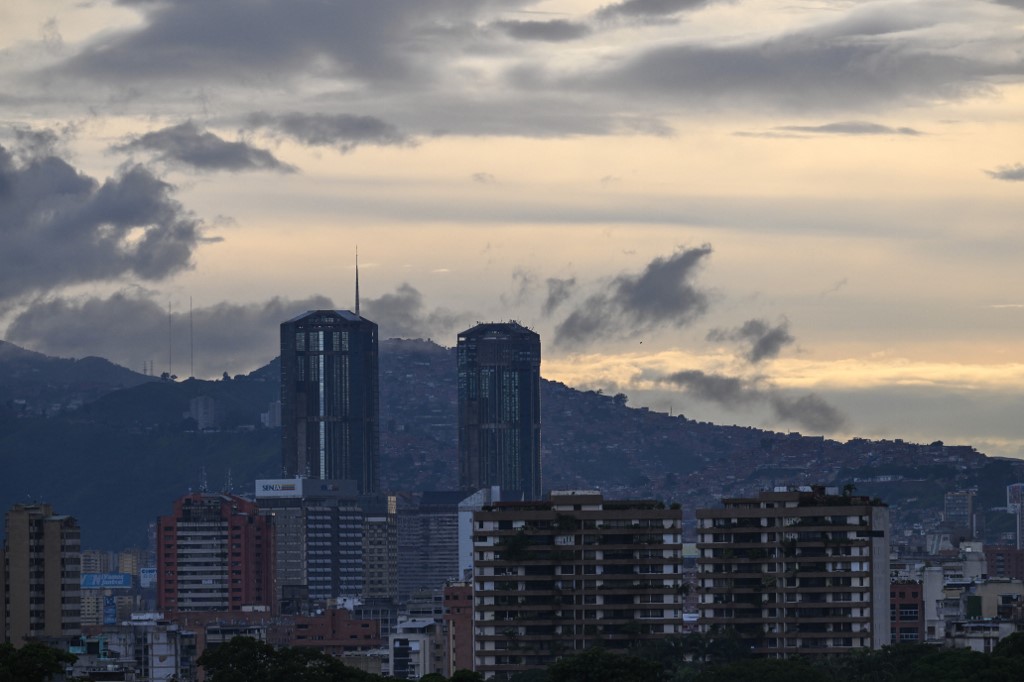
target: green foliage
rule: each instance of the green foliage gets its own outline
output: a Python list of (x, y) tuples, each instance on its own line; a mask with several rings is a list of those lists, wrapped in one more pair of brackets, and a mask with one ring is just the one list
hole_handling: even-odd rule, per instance
[(455, 671), (450, 678), (450, 682), (484, 682), (484, 676), (480, 673), (462, 669)]
[(8, 643), (0, 644), (0, 682), (44, 682), (54, 676), (64, 672), (66, 666), (74, 663), (77, 657), (70, 653), (33, 642), (17, 648)]
[(304, 647), (287, 647), (276, 649), (270, 645), (249, 637), (235, 637), (228, 642), (214, 649), (207, 649), (199, 659), (197, 663), (205, 669), (207, 682), (372, 682), (383, 678), (346, 666), (339, 660), (316, 649)]
[(561, 659), (551, 666), (548, 671), (548, 682), (652, 682), (661, 678), (662, 666), (657, 662), (633, 656), (612, 653), (600, 648), (592, 648), (578, 654)]

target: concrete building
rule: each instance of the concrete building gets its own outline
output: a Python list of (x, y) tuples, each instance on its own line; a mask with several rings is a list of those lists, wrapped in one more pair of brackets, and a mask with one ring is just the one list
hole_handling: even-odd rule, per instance
[(507, 491), (518, 491), (528, 499), (539, 499), (542, 494), (540, 432), (540, 376), (541, 348), (539, 335), (516, 322), (479, 324), (457, 336), (459, 479), (461, 489), (469, 491), (496, 485)]
[(271, 517), (260, 515), (254, 503), (237, 496), (225, 494), (193, 493), (176, 500), (173, 514), (157, 519), (157, 605), (160, 610), (168, 612), (213, 611), (236, 611), (255, 606), (274, 609), (274, 540)]
[(275, 542), (276, 574), (275, 599), (282, 614), (306, 614), (321, 610), (341, 597), (357, 597), (363, 593), (363, 514), (354, 481), (335, 481), (296, 478), (256, 480), (255, 493), (260, 513), (272, 517)]
[(280, 324), (282, 457), (285, 475), (328, 480), (354, 480), (359, 493), (376, 493), (379, 488), (379, 376), (377, 325), (359, 315), (357, 311), (319, 310), (306, 312)]
[(389, 676), (399, 679), (417, 680), (431, 673), (440, 673), (443, 668), (443, 642), (440, 632), (441, 628), (434, 620), (426, 619), (399, 622), (394, 633), (389, 636)]
[(424, 492), (420, 498), (418, 506), (398, 511), (399, 583), (399, 595), (403, 600), (416, 592), (424, 590), (439, 592), (446, 583), (459, 577), (459, 504), (466, 496), (461, 492)]
[(833, 654), (857, 648), (879, 648), (890, 643), (890, 603), (888, 507), (863, 497), (840, 496), (835, 489), (808, 486), (760, 493), (756, 498), (724, 498), (723, 508), (697, 510), (701, 627), (705, 633), (721, 627), (730, 627), (749, 642), (753, 655), (772, 657)]
[(596, 491), (555, 491), (547, 501), (498, 503), (474, 514), (474, 669), (486, 677), (528, 669), (544, 668), (562, 656), (598, 645), (612, 651), (621, 651), (640, 642), (674, 636), (681, 629), (681, 511), (653, 501), (607, 501)]
[(363, 595), (364, 600), (382, 600), (396, 602), (398, 597), (398, 543), (397, 520), (397, 498), (392, 495), (361, 496), (360, 501), (363, 511), (363, 552), (364, 572)]
[(445, 664), (443, 674), (448, 678), (457, 670), (472, 670), (474, 665), (473, 610), (473, 586), (469, 580), (447, 584), (443, 590), (444, 606)]
[(948, 530), (958, 535), (962, 539), (971, 540), (975, 535), (974, 500), (975, 494), (974, 490), (946, 492), (944, 498), (944, 524)]
[(16, 504), (7, 513), (5, 519), (6, 536), (4, 550), (0, 555), (0, 601), (5, 607), (0, 640), (19, 646), (31, 639), (75, 636), (81, 633), (81, 592), (80, 585), (81, 545), (79, 525), (73, 517), (55, 514), (50, 504)]

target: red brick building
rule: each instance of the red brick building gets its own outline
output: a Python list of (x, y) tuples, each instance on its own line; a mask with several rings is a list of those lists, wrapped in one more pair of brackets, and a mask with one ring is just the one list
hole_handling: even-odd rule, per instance
[(176, 500), (173, 514), (159, 517), (157, 531), (157, 607), (167, 613), (201, 611), (239, 611), (246, 607), (262, 606), (274, 611), (274, 539), (271, 530), (271, 517), (259, 515), (255, 504), (242, 498), (226, 494), (193, 493)]
[(984, 546), (988, 576), (993, 577), (1010, 578), (1024, 580), (1024, 549), (1007, 546), (993, 546)]
[(449, 677), (457, 670), (473, 670), (474, 661), (473, 636), (473, 591), (472, 584), (468, 582), (457, 582), (446, 585), (443, 592), (444, 606), (444, 618), (446, 637), (446, 664), (444, 674)]
[(923, 643), (925, 638), (925, 625), (923, 587), (919, 581), (894, 581), (890, 587), (890, 610), (891, 636), (893, 644), (908, 643)]

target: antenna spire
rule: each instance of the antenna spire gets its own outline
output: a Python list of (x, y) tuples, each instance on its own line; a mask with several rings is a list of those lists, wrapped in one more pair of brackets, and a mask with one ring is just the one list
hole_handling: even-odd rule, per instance
[(356, 246), (355, 261), (355, 308), (354, 312), (358, 317), (360, 314), (360, 303), (359, 280), (358, 248)]

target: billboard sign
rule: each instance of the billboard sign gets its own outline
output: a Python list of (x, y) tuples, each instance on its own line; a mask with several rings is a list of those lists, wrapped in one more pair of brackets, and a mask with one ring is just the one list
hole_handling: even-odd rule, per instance
[(133, 578), (131, 574), (123, 573), (86, 573), (81, 575), (81, 589), (130, 589), (133, 584)]

